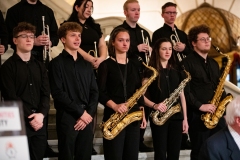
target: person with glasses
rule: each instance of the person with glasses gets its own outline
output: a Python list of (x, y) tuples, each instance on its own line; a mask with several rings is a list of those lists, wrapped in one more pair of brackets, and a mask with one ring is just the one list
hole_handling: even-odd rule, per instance
[[(147, 64), (147, 60), (146, 56), (150, 56), (151, 50), (152, 50), (151, 45), (151, 41), (149, 33), (144, 29), (137, 24), (138, 21), (140, 16), (140, 6), (138, 1), (136, 0), (126, 0), (123, 6), (124, 13), (126, 17), (126, 20), (120, 25), (114, 28), (112, 32), (116, 29), (119, 28), (124, 28), (128, 31), (130, 35), (130, 39), (131, 43), (130, 42), (130, 47), (127, 53), (129, 57), (133, 57), (137, 56), (141, 57), (143, 61)], [(144, 128), (140, 129), (139, 150), (141, 152), (152, 152), (153, 148), (148, 146), (144, 144), (144, 134), (146, 129)], [(148, 107), (144, 107), (145, 111), (145, 117), (147, 121), (150, 113), (150, 109)], [(143, 68), (139, 62), (139, 72), (142, 73)], [(146, 42), (148, 38), (148, 44), (147, 46)]]
[(50, 107), (50, 91), (49, 82), (45, 65), (37, 60), (31, 55), (31, 51), (34, 45), (34, 35), (36, 30), (34, 26), (30, 24), (25, 22), (20, 22), (13, 30), (13, 42), (16, 46), (16, 50), (12, 56), (4, 62), (0, 70), (1, 80), (1, 87), (2, 95), (5, 101), (21, 101), (23, 106), (24, 117), (26, 132), (28, 140), (29, 151), (31, 160), (42, 160), (44, 156), (47, 145), (46, 141), (47, 141), (46, 117)]
[(240, 96), (236, 96), (233, 101), (228, 104), (226, 108), (226, 117), (225, 115), (227, 125), (226, 127), (217, 133), (212, 136), (205, 142), (200, 151), (200, 159), (205, 160), (220, 160), (218, 159), (227, 160), (239, 160), (240, 150)]
[[(218, 125), (213, 129), (209, 129), (205, 126), (203, 121), (201, 119), (201, 115), (207, 113), (207, 112), (214, 113), (217, 106), (209, 103), (212, 99), (215, 93), (215, 91), (219, 83), (220, 75), (221, 77), (219, 66), (217, 62), (213, 58), (209, 57), (209, 52), (211, 47), (211, 43), (210, 30), (208, 26), (204, 25), (200, 25), (194, 27), (189, 30), (188, 37), (194, 50), (192, 54), (187, 56), (183, 61), (184, 68), (191, 74), (191, 80), (185, 88), (185, 93), (187, 105), (188, 120), (189, 128), (189, 132), (191, 143), (192, 150), (191, 151), (191, 160), (199, 160), (199, 152), (202, 145), (206, 139), (215, 133), (226, 125), (223, 116), (219, 121)], [(222, 99), (227, 96), (224, 91), (221, 98)]]
[[(185, 32), (177, 28), (178, 27), (174, 24), (176, 17), (177, 13), (176, 9), (177, 5), (176, 4), (171, 2), (166, 2), (162, 7), (162, 14), (161, 14), (164, 19), (164, 25), (160, 28), (155, 31), (154, 32), (152, 38), (152, 44), (156, 44), (154, 43), (160, 38), (170, 38), (170, 39), (175, 41), (173, 48), (176, 52), (174, 55), (178, 61), (179, 62), (181, 62), (183, 58), (190, 54), (192, 51), (191, 47), (187, 38), (187, 36)], [(175, 55), (178, 53), (179, 53), (179, 55)]]
[[(9, 39), (8, 40), (11, 47), (14, 51), (16, 50), (16, 46), (15, 45), (12, 41), (12, 32), (14, 27), (18, 25), (19, 22), (26, 22), (30, 23), (36, 27), (36, 37), (34, 40), (34, 46), (31, 52), (34, 57), (38, 60), (42, 62), (44, 62), (43, 53), (44, 47), (50, 45), (52, 47), (57, 45), (59, 41), (57, 36), (57, 32), (58, 28), (52, 9), (45, 5), (39, 0), (22, 0), (16, 4), (8, 9), (7, 12), (6, 18), (5, 20), (9, 35)], [(49, 27), (50, 40), (47, 35), (43, 35), (43, 21), (42, 16), (45, 16), (45, 26), (48, 25)], [(49, 58), (47, 54), (47, 60), (46, 58), (45, 63), (45, 64), (47, 68), (49, 62)], [(46, 29), (45, 32), (47, 34)]]

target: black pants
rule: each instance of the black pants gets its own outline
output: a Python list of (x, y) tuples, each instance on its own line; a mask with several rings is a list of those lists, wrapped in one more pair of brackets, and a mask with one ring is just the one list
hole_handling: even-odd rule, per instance
[(92, 130), (92, 123), (88, 124), (83, 130), (77, 131), (74, 130), (74, 126), (76, 123), (76, 119), (72, 117), (72, 116), (65, 112), (59, 113), (57, 111), (57, 125), (58, 145), (59, 155), (58, 159), (61, 160), (91, 160), (92, 146), (93, 131)]
[[(145, 106), (144, 105), (145, 117), (146, 121), (148, 122), (149, 117), (150, 113), (150, 111), (151, 111), (149, 107)], [(139, 138), (140, 144), (143, 143), (144, 139), (144, 135), (146, 128), (142, 129), (140, 127), (140, 140)]]
[[(191, 151), (190, 156), (191, 160), (200, 160), (199, 157), (199, 153), (202, 146), (205, 141), (211, 136), (226, 126), (225, 120), (222, 118), (221, 118), (217, 126), (213, 129), (206, 129), (203, 125), (204, 123), (205, 122), (201, 121), (197, 123), (189, 123), (189, 133), (191, 144)], [(201, 128), (197, 128), (197, 127), (202, 126)], [(202, 122), (201, 123), (201, 124), (198, 123)], [(204, 129), (200, 129), (203, 128), (204, 127)], [(199, 119), (200, 121), (200, 116)]]
[(137, 121), (130, 124), (124, 129), (112, 140), (108, 140), (104, 138), (103, 139), (104, 156), (105, 160), (138, 160), (139, 140), (139, 135), (140, 129), (139, 131), (140, 123), (141, 122)]
[(29, 148), (30, 158), (32, 160), (42, 160), (44, 157), (45, 152), (47, 144), (46, 141), (47, 141), (46, 126), (46, 119), (44, 119), (43, 123), (43, 127), (39, 130), (38, 131), (34, 131), (34, 130), (30, 125), (28, 119), (25, 119), (26, 130), (27, 134)]
[(160, 126), (155, 125), (152, 121), (151, 119), (150, 121), (150, 125), (152, 130), (152, 134), (154, 150), (154, 159), (157, 160), (178, 160), (180, 152), (182, 135), (182, 120), (168, 120), (164, 125)]

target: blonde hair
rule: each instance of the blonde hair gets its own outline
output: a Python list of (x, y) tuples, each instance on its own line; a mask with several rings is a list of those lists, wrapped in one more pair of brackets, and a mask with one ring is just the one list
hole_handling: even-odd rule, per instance
[(139, 3), (138, 0), (128, 0), (124, 3), (123, 8), (124, 11), (128, 9), (127, 7), (129, 3)]

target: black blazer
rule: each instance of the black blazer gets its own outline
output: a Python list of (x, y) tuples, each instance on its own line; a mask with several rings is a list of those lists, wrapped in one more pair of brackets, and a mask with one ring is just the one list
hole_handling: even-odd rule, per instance
[(228, 127), (225, 127), (225, 128), (215, 134), (208, 139), (207, 140), (202, 147), (199, 154), (199, 159), (202, 160), (239, 160), (240, 158), (240, 150), (237, 145), (233, 138), (228, 129)]

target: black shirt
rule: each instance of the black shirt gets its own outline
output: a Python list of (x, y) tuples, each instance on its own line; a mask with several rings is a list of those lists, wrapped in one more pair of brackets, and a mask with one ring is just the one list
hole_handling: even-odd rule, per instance
[[(98, 69), (98, 76), (97, 81), (98, 79), (99, 93), (99, 102), (105, 106), (104, 113), (103, 121), (106, 121), (115, 111), (112, 109), (106, 106), (106, 103), (110, 100), (114, 101), (117, 104), (123, 103), (125, 102), (124, 91), (123, 83), (121, 73), (124, 77), (126, 65), (117, 63), (117, 62), (110, 58), (106, 59), (108, 60), (103, 61), (100, 65)], [(129, 59), (127, 66), (126, 88), (127, 98), (128, 99), (135, 93), (137, 89), (141, 87), (141, 81), (140, 76), (138, 71), (138, 67), (135, 63), (135, 59)], [(135, 105), (131, 110), (130, 112), (134, 111), (139, 110), (138, 105)], [(140, 99), (138, 103), (143, 104), (143, 99)]]
[[(52, 43), (52, 47), (57, 45), (59, 40), (58, 39), (57, 33), (58, 27), (52, 9), (43, 4), (38, 0), (36, 4), (30, 4), (25, 0), (21, 0), (21, 1), (10, 8), (8, 9), (6, 17), (6, 23), (9, 35), (9, 43), (15, 51), (16, 47), (12, 40), (13, 36), (12, 34), (13, 32), (13, 28), (17, 26), (19, 22), (26, 22), (30, 23), (35, 26), (36, 26), (36, 32), (35, 36), (37, 37), (42, 34), (43, 29), (43, 25), (42, 16), (45, 16), (45, 25), (49, 26), (50, 35), (50, 39)], [(36, 51), (40, 53), (42, 55), (43, 50), (43, 46), (34, 46), (32, 51)]]
[[(181, 73), (177, 70), (172, 68), (169, 69), (165, 68), (166, 69), (161, 69), (158, 78), (151, 83), (147, 90), (147, 94), (146, 94), (149, 99), (150, 100), (155, 103), (157, 104), (162, 102), (167, 98), (169, 98), (171, 93), (177, 88), (180, 83), (181, 83), (182, 79)], [(183, 116), (181, 112), (179, 112), (170, 117), (170, 119), (183, 119)], [(174, 104), (173, 105), (173, 106), (177, 104), (178, 102), (181, 106), (181, 103), (179, 97)], [(160, 83), (160, 85), (157, 84)], [(160, 77), (160, 81), (159, 79)]]
[[(209, 104), (209, 101), (211, 101), (215, 93), (214, 91), (215, 91), (219, 83), (220, 73), (219, 66), (217, 62), (213, 59), (209, 57), (206, 58), (206, 60), (197, 53), (194, 50), (193, 54), (190, 55), (185, 58), (183, 62), (185, 69), (189, 72), (191, 76), (191, 80), (187, 86), (185, 88), (185, 95), (187, 104), (188, 112), (188, 119), (190, 120), (193, 118), (203, 125), (203, 123), (201, 120), (200, 116), (206, 112), (202, 112), (198, 109), (200, 108), (202, 104)], [(227, 96), (225, 92), (224, 91), (222, 97), (223, 97)]]
[(123, 24), (120, 25), (114, 28), (115, 29), (120, 27), (124, 28), (129, 31), (130, 37), (130, 48), (128, 52), (128, 54), (129, 56), (136, 55), (141, 57), (146, 64), (146, 61), (145, 52), (139, 52), (137, 47), (138, 45), (143, 43), (142, 32), (143, 29), (143, 35), (145, 39), (148, 37), (150, 47), (151, 45), (151, 41), (149, 33), (145, 30), (146, 29), (141, 28), (137, 23), (135, 28), (133, 28), (126, 23), (126, 21), (124, 21)]
[(27, 62), (22, 61), (22, 59), (15, 53), (8, 59), (4, 63), (1, 68), (1, 83), (2, 95), (4, 100), (8, 101), (12, 100), (17, 101), (19, 100), (23, 102), (24, 116), (27, 117), (34, 112), (41, 113), (46, 116), (49, 110), (50, 96), (50, 91), (49, 82), (46, 69), (43, 63), (39, 62), (35, 58), (31, 56), (30, 60)]
[(0, 13), (0, 38), (1, 40), (0, 45), (4, 45), (5, 49), (5, 52), (8, 48), (8, 35), (6, 26), (4, 20), (1, 10)]
[(82, 116), (85, 110), (93, 117), (96, 111), (98, 103), (98, 90), (95, 78), (91, 64), (83, 59), (83, 58), (80, 54), (76, 54), (78, 55), (76, 62), (71, 55), (64, 50), (59, 55), (50, 62), (49, 67), (49, 72), (51, 91), (53, 97), (56, 110), (63, 111), (67, 112), (77, 119)]
[[(175, 33), (170, 26), (164, 23), (163, 27), (160, 28), (155, 31), (154, 32), (152, 38), (152, 44), (154, 45), (159, 38), (169, 38), (170, 40), (170, 37), (173, 33), (175, 36)], [(178, 29), (177, 26), (174, 25), (174, 26), (176, 29), (176, 31), (180, 40), (180, 42), (184, 43), (186, 46), (184, 50), (182, 51), (184, 52), (180, 52), (180, 54), (184, 54), (185, 56), (190, 54), (191, 52), (192, 54), (192, 50), (187, 37), (186, 33)]]
[[(95, 51), (95, 47), (94, 42), (96, 42), (96, 46), (97, 52), (99, 55), (98, 47), (99, 41), (102, 36), (101, 29), (100, 30), (100, 25), (98, 24), (94, 24), (95, 27), (95, 28), (94, 28), (89, 25), (86, 23), (83, 24), (79, 22), (80, 25), (82, 26), (83, 30), (81, 34), (81, 41), (80, 48), (84, 50), (84, 51), (88, 53), (91, 50)], [(94, 56), (93, 52), (90, 52), (91, 55)], [(95, 29), (96, 27), (98, 29), (98, 33), (97, 30)]]

